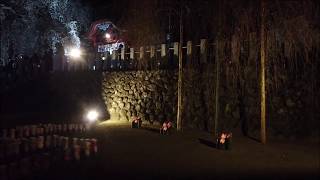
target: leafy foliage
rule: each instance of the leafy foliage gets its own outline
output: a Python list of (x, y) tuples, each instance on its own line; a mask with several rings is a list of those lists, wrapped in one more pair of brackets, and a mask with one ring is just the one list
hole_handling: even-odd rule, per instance
[(52, 50), (55, 51), (56, 45), (58, 42), (62, 42), (63, 38), (68, 36), (71, 37), (71, 42), (79, 40), (76, 36), (80, 35), (78, 31), (85, 31), (90, 22), (89, 9), (82, 6), (79, 0), (19, 0), (15, 1), (11, 0), (0, 5), (1, 35), (1, 59), (2, 65), (7, 65), (9, 61), (18, 55), (30, 56), (35, 53), (39, 55), (44, 55), (46, 51)]

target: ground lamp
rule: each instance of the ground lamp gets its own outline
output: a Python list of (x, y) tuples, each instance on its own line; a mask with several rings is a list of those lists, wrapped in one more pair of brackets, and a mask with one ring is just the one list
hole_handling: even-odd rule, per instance
[(99, 116), (99, 113), (95, 110), (90, 110), (89, 112), (88, 110), (87, 116), (86, 116), (89, 123), (91, 123), (96, 122)]
[(69, 54), (72, 58), (79, 58), (81, 55), (82, 54), (80, 49), (78, 48), (75, 48), (71, 49), (71, 50)]

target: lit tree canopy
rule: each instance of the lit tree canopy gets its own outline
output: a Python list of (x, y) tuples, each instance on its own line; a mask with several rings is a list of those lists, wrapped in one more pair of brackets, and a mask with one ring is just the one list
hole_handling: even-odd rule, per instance
[(90, 21), (89, 9), (82, 6), (78, 0), (21, 0), (15, 1), (11, 0), (0, 4), (1, 36), (1, 62), (3, 66), (8, 63), (9, 59), (21, 54), (21, 55), (30, 56), (35, 53), (42, 55), (49, 49), (55, 50), (57, 43), (64, 43), (64, 41), (69, 40), (72, 44), (80, 45), (79, 32), (86, 30)]

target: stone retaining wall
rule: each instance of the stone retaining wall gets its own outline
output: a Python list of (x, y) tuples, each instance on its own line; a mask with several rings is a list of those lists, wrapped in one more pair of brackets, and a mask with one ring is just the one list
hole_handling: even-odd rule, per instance
[(176, 91), (176, 83), (177, 77), (176, 73), (168, 71), (135, 71), (130, 72), (107, 72), (103, 74), (104, 79), (102, 83), (103, 91), (103, 96), (105, 103), (108, 108), (112, 120), (130, 120), (132, 116), (137, 116), (141, 117), (143, 121), (151, 123), (164, 121), (166, 119), (175, 120), (176, 113), (176, 109), (175, 109), (177, 101)]
[[(177, 71), (154, 70), (154, 71), (107, 72), (103, 73), (102, 91), (102, 96), (110, 114), (112, 119), (129, 121), (133, 116), (140, 116), (144, 123), (160, 123), (167, 119), (173, 120), (174, 124), (176, 120), (177, 94)], [(288, 137), (299, 136), (304, 133), (307, 135), (313, 134), (319, 130), (312, 128), (319, 124), (315, 118), (320, 116), (314, 109), (316, 105), (311, 103), (313, 96), (308, 89), (307, 82), (299, 81), (291, 83), (290, 87), (284, 86), (282, 92), (270, 92), (268, 88), (267, 127), (268, 135), (279, 137)], [(220, 130), (231, 130), (234, 128), (243, 128), (248, 130), (248, 135), (259, 138), (260, 128), (260, 103), (258, 77), (255, 70), (250, 68), (245, 70), (240, 79), (247, 81), (239, 86), (235, 82), (228, 79), (225, 73), (221, 73), (219, 119), (218, 126)], [(215, 107), (215, 69), (213, 63), (201, 69), (184, 69), (183, 100), (183, 127), (196, 128), (208, 131), (213, 131), (214, 127)], [(248, 122), (243, 122), (239, 116), (245, 116)], [(240, 115), (241, 111), (245, 113)]]

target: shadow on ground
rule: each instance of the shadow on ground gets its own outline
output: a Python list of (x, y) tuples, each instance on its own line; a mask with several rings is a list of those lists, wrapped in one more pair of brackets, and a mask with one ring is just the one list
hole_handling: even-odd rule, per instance
[(216, 142), (211, 141), (201, 138), (198, 139), (200, 143), (209, 147), (213, 148), (217, 148), (217, 146)]
[(159, 128), (153, 127), (144, 127), (140, 129), (143, 130), (155, 133), (159, 134)]

